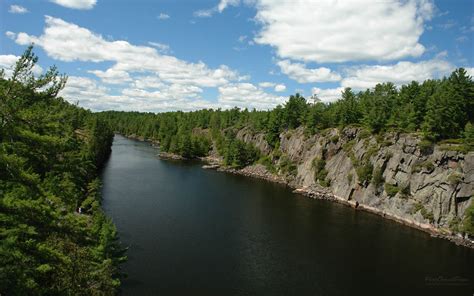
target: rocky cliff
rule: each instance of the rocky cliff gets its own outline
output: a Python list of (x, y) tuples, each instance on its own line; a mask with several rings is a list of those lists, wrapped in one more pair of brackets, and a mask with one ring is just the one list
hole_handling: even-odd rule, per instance
[(254, 133), (248, 128), (238, 131), (237, 138), (253, 144), (265, 155), (269, 156), (265, 165), (259, 164), (242, 169), (238, 173), (249, 175), (286, 183), (301, 192), (318, 198), (331, 198), (344, 203), (356, 206), (431, 232), (462, 240), (464, 244), (473, 244), (469, 238), (461, 239), (461, 223), (465, 217), (465, 211), (473, 204), (474, 176), (474, 152), (466, 153), (448, 145), (427, 146), (419, 136), (411, 134), (393, 133), (375, 136), (358, 127), (348, 127), (341, 131), (337, 129), (330, 129), (315, 135), (306, 135), (303, 128), (284, 132), (280, 136), (280, 146), (272, 150), (266, 141), (263, 134)]

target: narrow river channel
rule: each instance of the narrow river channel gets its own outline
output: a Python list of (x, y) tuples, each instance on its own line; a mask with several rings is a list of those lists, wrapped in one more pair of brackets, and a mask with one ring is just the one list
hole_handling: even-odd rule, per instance
[(122, 242), (129, 247), (129, 261), (122, 266), (128, 277), (123, 283), (123, 295), (447, 295), (473, 295), (474, 265), (474, 251), (385, 219), (381, 217), (327, 201), (313, 200), (293, 193), (284, 186), (260, 180), (204, 169), (196, 162), (161, 161), (157, 156), (157, 150), (147, 144), (115, 135), (112, 154), (102, 174), (104, 207), (117, 226)]

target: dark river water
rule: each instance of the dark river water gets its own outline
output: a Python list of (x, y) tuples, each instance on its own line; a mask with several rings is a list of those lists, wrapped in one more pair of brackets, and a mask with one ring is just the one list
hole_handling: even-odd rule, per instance
[(197, 162), (181, 162), (160, 160), (155, 149), (146, 144), (115, 135), (112, 154), (103, 172), (103, 204), (108, 215), (112, 217), (119, 231), (122, 243), (129, 247), (129, 261), (122, 266), (128, 277), (123, 283), (123, 295), (446, 295), (473, 295), (474, 269), (474, 251), (430, 236), (419, 231), (365, 212), (327, 201), (313, 200), (293, 193), (284, 186), (260, 180), (204, 169)]

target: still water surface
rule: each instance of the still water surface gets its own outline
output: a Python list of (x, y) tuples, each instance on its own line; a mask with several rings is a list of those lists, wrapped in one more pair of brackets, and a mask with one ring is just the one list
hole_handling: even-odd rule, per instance
[(123, 295), (446, 295), (473, 295), (474, 269), (474, 251), (430, 236), (424, 233), (368, 213), (357, 211), (345, 206), (326, 201), (314, 200), (295, 194), (282, 185), (201, 168), (201, 164), (194, 162), (163, 161), (156, 156), (157, 150), (144, 143), (135, 141), (116, 135), (112, 149), (112, 154), (103, 172), (103, 194), (105, 210), (117, 225), (122, 241), (129, 249), (129, 261), (122, 266), (128, 277), (123, 283)]

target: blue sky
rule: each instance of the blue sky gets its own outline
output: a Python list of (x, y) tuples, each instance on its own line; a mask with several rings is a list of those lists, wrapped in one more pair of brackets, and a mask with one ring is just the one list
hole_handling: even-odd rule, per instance
[(70, 101), (95, 111), (115, 109), (159, 112), (173, 110), (191, 110), (205, 108), (229, 108), (233, 107), (267, 109), (283, 103), (290, 94), (300, 92), (308, 98), (314, 94), (324, 102), (337, 100), (344, 86), (359, 90), (372, 87), (378, 82), (391, 81), (398, 85), (412, 81), (442, 77), (458, 67), (464, 67), (474, 76), (474, 0), (397, 0), (387, 1), (353, 0), (349, 1), (335, 0), (164, 0), (160, 1), (142, 0), (3, 0), (0, 4), (0, 67), (8, 70), (27, 45), (33, 42), (40, 62), (34, 73), (40, 74), (53, 63), (69, 76), (68, 84), (60, 94)]

